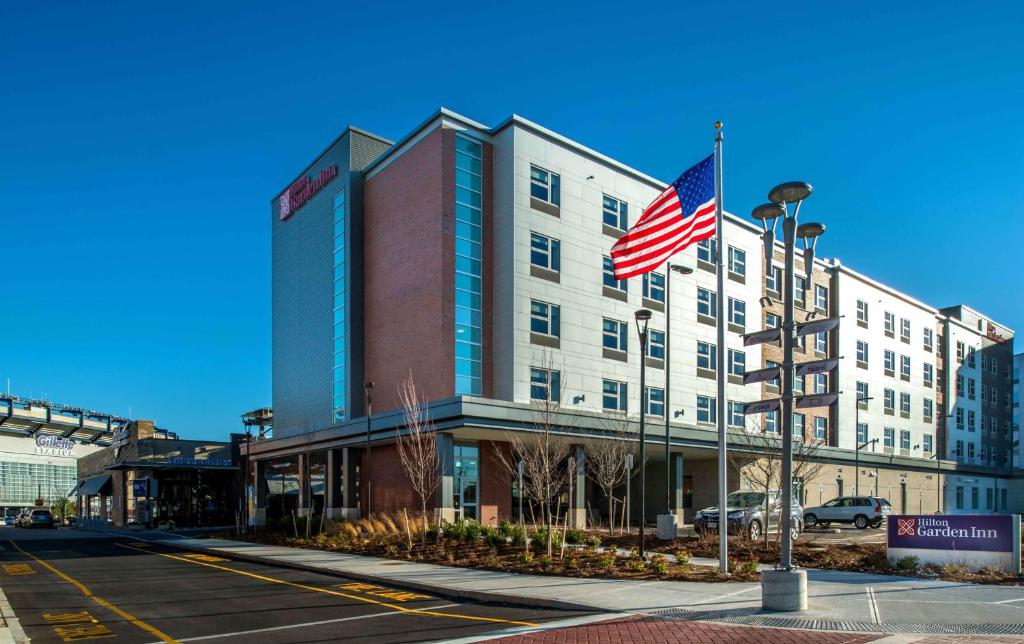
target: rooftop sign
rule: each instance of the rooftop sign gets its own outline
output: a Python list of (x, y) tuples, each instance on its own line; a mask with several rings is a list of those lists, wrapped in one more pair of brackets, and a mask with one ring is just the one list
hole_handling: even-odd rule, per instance
[(308, 177), (301, 177), (295, 182), (279, 197), (279, 218), (283, 221), (300, 208), (310, 199), (337, 176), (337, 166), (333, 164), (320, 171), (318, 176), (312, 178)]

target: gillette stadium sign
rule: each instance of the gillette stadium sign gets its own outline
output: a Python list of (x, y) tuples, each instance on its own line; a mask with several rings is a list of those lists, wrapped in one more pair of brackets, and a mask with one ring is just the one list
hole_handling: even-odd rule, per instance
[(36, 454), (45, 455), (70, 457), (74, 455), (75, 441), (71, 439), (60, 436), (50, 435), (37, 435), (35, 439), (36, 448), (35, 450)]
[(915, 556), (923, 563), (964, 563), (973, 568), (994, 565), (1019, 574), (1021, 569), (1020, 542), (1020, 515), (888, 515), (887, 551), (889, 560), (893, 562), (906, 556)]

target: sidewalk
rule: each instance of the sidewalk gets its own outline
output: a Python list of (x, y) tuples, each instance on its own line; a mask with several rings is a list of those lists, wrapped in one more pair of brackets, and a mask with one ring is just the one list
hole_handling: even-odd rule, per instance
[(180, 548), (260, 563), (324, 573), (458, 599), (526, 605), (643, 614), (670, 619), (823, 630), (895, 633), (927, 633), (1024, 635), (1024, 588), (965, 584), (915, 578), (809, 569), (809, 610), (801, 613), (772, 613), (761, 611), (760, 583), (720, 583), (608, 580), (526, 575), (425, 564), (329, 552), (216, 539), (195, 539), (162, 533), (135, 533), (123, 535)]
[(20, 644), (29, 642), (29, 639), (20, 624), (19, 620), (16, 618), (12, 608), (2, 590), (0, 590), (0, 644)]

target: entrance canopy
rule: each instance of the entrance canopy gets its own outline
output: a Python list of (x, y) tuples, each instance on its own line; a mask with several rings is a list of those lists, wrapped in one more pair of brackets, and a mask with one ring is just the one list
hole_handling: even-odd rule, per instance
[(77, 492), (78, 496), (112, 495), (111, 475), (100, 475), (87, 480), (78, 488)]

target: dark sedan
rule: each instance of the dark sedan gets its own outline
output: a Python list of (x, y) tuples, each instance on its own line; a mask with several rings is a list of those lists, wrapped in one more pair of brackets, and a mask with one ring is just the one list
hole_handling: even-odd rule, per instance
[(45, 509), (35, 509), (29, 514), (26, 527), (31, 528), (56, 528), (55, 520), (51, 512)]

